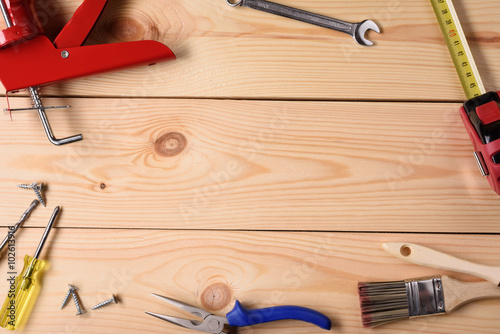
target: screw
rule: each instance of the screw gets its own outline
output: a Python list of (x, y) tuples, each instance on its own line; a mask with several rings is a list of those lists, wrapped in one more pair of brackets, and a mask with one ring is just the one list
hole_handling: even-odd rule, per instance
[(93, 310), (103, 307), (112, 303), (118, 304), (118, 301), (115, 295), (113, 294), (111, 299), (105, 301), (98, 304), (91, 308)]
[(80, 315), (84, 313), (85, 312), (82, 308), (78, 299), (78, 297), (75, 289), (72, 293), (73, 299), (77, 309), (77, 311), (76, 315)]
[(41, 192), (43, 191), (44, 185), (42, 182), (41, 184), (36, 186), (34, 189), (34, 191), (36, 195), (40, 202), (45, 207), (46, 205), (43, 199)]
[(34, 189), (36, 186), (36, 182), (34, 182), (30, 184), (19, 184), (18, 187), (24, 189)]
[(65, 297), (64, 298), (61, 308), (62, 310), (65, 307), (71, 295), (77, 288), (74, 286), (68, 283), (69, 289)]
[(42, 195), (42, 192), (44, 188), (44, 184), (42, 183), (38, 184), (35, 182), (34, 182), (30, 184), (19, 184), (18, 187), (24, 189), (33, 189), (38, 199), (43, 206), (46, 206), (45, 202)]

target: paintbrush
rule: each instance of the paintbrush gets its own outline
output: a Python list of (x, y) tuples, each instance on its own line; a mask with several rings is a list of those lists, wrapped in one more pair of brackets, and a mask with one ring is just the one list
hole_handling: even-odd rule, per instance
[(416, 244), (408, 243), (395, 242), (391, 243), (386, 243), (382, 244), (383, 249), (398, 258), (412, 263), (435, 268), (470, 274), (482, 278), (500, 286), (500, 267), (496, 266), (491, 266), (470, 262), (466, 260), (457, 258), (448, 254), (444, 253)]
[(500, 298), (500, 288), (488, 282), (464, 282), (453, 279), (447, 276), (435, 276), (435, 277), (385, 282), (357, 283), (361, 307), (362, 320), (364, 328), (379, 326), (397, 320), (426, 316), (447, 314), (464, 304), (479, 299)]

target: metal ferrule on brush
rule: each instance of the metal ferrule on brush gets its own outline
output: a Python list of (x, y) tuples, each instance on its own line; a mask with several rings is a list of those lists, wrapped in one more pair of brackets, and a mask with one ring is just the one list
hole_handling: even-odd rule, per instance
[(446, 312), (445, 308), (443, 287), (441, 277), (431, 277), (427, 279), (409, 280), (405, 280), (407, 294), (408, 298), (409, 316), (414, 317), (430, 315), (444, 314)]
[(415, 279), (411, 279), (398, 281), (358, 283), (358, 288), (363, 324), (365, 328), (379, 326), (396, 320), (414, 317), (443, 314), (445, 313), (444, 293), (441, 276), (434, 276)]

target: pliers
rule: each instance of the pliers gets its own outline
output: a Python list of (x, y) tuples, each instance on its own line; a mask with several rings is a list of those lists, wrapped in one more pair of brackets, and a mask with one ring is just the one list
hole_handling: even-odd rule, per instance
[(323, 314), (317, 311), (308, 308), (297, 306), (281, 306), (250, 310), (242, 306), (237, 299), (234, 307), (225, 317), (213, 315), (209, 312), (177, 300), (152, 293), (152, 295), (166, 302), (203, 319), (203, 321), (190, 320), (148, 312), (145, 313), (176, 325), (190, 329), (216, 334), (230, 334), (223, 329), (225, 325), (240, 327), (247, 326), (274, 321), (291, 319), (303, 321), (314, 324), (323, 329), (327, 330), (331, 330), (331, 320)]

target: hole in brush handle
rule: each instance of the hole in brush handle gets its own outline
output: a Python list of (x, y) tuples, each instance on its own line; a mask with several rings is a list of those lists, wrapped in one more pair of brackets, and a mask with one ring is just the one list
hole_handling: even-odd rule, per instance
[(412, 251), (410, 246), (406, 245), (403, 245), (400, 249), (400, 253), (403, 257), (407, 257), (410, 256)]

